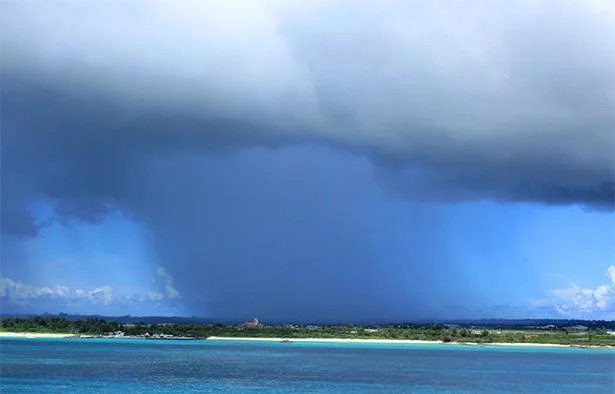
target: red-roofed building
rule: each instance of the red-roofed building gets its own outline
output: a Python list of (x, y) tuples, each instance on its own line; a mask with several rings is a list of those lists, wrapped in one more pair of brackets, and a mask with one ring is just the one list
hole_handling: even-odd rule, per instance
[(261, 325), (258, 319), (259, 318), (255, 318), (254, 320), (250, 322), (246, 322), (240, 323), (241, 326), (252, 327), (260, 327)]

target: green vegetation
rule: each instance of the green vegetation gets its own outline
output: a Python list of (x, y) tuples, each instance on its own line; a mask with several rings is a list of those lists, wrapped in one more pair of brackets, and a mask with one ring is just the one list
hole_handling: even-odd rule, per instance
[(547, 330), (533, 329), (512, 329), (500, 328), (494, 329), (467, 327), (448, 328), (442, 325), (368, 327), (345, 325), (311, 326), (269, 325), (257, 327), (250, 327), (235, 325), (209, 324), (152, 324), (148, 323), (126, 324), (109, 321), (102, 318), (91, 318), (73, 321), (53, 316), (39, 316), (26, 318), (11, 317), (0, 320), (0, 331), (50, 333), (69, 333), (87, 335), (106, 335), (120, 330), (128, 336), (137, 336), (162, 334), (183, 337), (205, 338), (211, 336), (236, 337), (316, 338), (384, 339), (427, 340), (440, 340), (444, 342), (460, 342), (483, 343), (497, 342), (510, 343), (542, 343), (587, 346), (615, 346), (615, 335), (609, 335), (604, 327), (596, 327), (586, 330), (574, 330), (566, 327)]
[(101, 318), (89, 318), (84, 320), (70, 321), (60, 317), (50, 316), (37, 316), (28, 318), (7, 318), (0, 320), (0, 331), (19, 332), (46, 333), (68, 333), (98, 335), (103, 335), (121, 329), (121, 324), (111, 322)]

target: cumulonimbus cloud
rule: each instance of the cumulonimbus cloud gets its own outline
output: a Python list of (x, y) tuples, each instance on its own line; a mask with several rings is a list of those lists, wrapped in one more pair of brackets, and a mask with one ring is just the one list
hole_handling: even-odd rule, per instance
[[(311, 140), (369, 155), (382, 171), (381, 180), (406, 197), (433, 200), (488, 199), (613, 207), (615, 164), (615, 53), (611, 37), (615, 36), (615, 7), (608, 1), (470, 1), (444, 4), (418, 0), (406, 2), (378, 2), (321, 1), (297, 6), (275, 1), (241, 2), (190, 1), (179, 4), (166, 1), (129, 2), (3, 2), (2, 7), (2, 63), (3, 232), (36, 233), (36, 226), (23, 215), (27, 200), (43, 195), (60, 200), (78, 200), (80, 204), (66, 205), (57, 212), (94, 220), (105, 212), (111, 202), (129, 192), (120, 169), (130, 165), (136, 156), (178, 151), (204, 153), (234, 146), (283, 144)], [(86, 177), (96, 175), (98, 185), (92, 185)], [(80, 193), (70, 189), (79, 183)]]
[[(378, 275), (371, 266), (384, 263), (359, 246), (374, 238), (352, 220), (345, 220), (341, 207), (354, 197), (340, 191), (339, 178), (327, 180), (321, 195), (308, 186), (327, 177), (296, 169), (326, 161), (322, 171), (346, 167), (370, 179), (374, 176), (389, 190), (407, 199), (427, 201), (495, 200), (584, 206), (612, 209), (615, 201), (615, 9), (611, 1), (557, 0), (373, 1), (324, 0), (304, 3), (286, 1), (106, 1), (103, 2), (1, 2), (2, 23), (1, 212), (2, 234), (35, 236), (47, 222), (37, 222), (28, 211), (33, 201), (51, 202), (56, 217), (95, 222), (117, 208), (130, 217), (142, 220), (153, 232), (160, 261), (175, 261), (169, 268), (184, 296), (202, 310), (209, 297), (228, 312), (250, 314), (284, 300), (288, 311), (309, 310), (320, 316), (321, 301), (345, 296), (337, 295), (335, 280), (344, 280), (343, 269), (320, 284), (321, 298), (312, 300), (312, 284), (322, 280), (315, 270), (309, 280), (294, 276), (280, 280), (275, 276), (260, 277), (261, 272), (282, 272), (284, 266), (326, 268), (353, 260), (352, 271), (365, 280)], [(446, 259), (434, 251), (447, 251), (444, 226), (422, 209), (412, 219), (420, 230), (411, 242), (418, 251), (408, 263), (421, 267)], [(268, 165), (285, 166), (294, 163), (284, 177), (270, 167), (240, 174), (231, 162), (212, 164), (206, 156), (237, 151), (238, 161), (254, 167), (268, 160)], [(172, 284), (149, 295), (151, 301), (175, 297)], [(307, 243), (296, 226), (312, 231), (313, 255), (299, 249)], [(348, 309), (344, 302), (357, 302), (354, 294), (340, 301), (338, 312)], [(282, 287), (299, 296), (281, 296), (271, 292)], [(270, 155), (270, 148), (287, 147), (284, 154)], [(347, 212), (346, 219), (360, 212), (360, 203)], [(312, 150), (296, 146), (310, 143), (319, 147)], [(277, 189), (299, 190), (291, 196)], [(416, 283), (439, 283), (422, 277)], [(361, 294), (366, 286), (357, 284), (356, 294)], [(271, 238), (283, 246), (270, 247)], [(365, 294), (365, 303), (376, 298)], [(271, 177), (261, 185), (257, 179)]]

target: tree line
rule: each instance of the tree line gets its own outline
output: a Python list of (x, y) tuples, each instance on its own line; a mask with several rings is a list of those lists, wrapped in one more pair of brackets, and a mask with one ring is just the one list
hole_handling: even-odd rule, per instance
[(0, 320), (0, 330), (17, 332), (62, 333), (81, 335), (108, 335), (120, 331), (129, 336), (143, 336), (168, 335), (184, 337), (205, 338), (211, 336), (236, 337), (315, 338), (384, 339), (423, 340), (439, 340), (445, 342), (469, 342), (480, 343), (499, 342), (522, 343), (526, 342), (586, 345), (606, 345), (615, 346), (615, 335), (610, 335), (605, 328), (592, 328), (582, 332), (563, 330), (544, 331), (536, 330), (471, 328), (465, 327), (449, 327), (442, 325), (376, 327), (372, 326), (334, 325), (310, 326), (274, 325), (251, 327), (235, 325), (188, 323), (173, 324), (139, 323), (119, 323), (99, 317), (94, 317), (77, 320), (69, 320), (56, 316), (35, 316), (26, 318), (20, 317), (8, 317)]

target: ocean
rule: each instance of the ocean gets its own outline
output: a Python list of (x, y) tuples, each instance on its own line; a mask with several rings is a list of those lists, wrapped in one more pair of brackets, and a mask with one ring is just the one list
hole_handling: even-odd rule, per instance
[(506, 348), (447, 345), (315, 344), (206, 341), (178, 341), (115, 339), (0, 339), (0, 387), (2, 393), (565, 393), (615, 393), (615, 350), (555, 348)]

